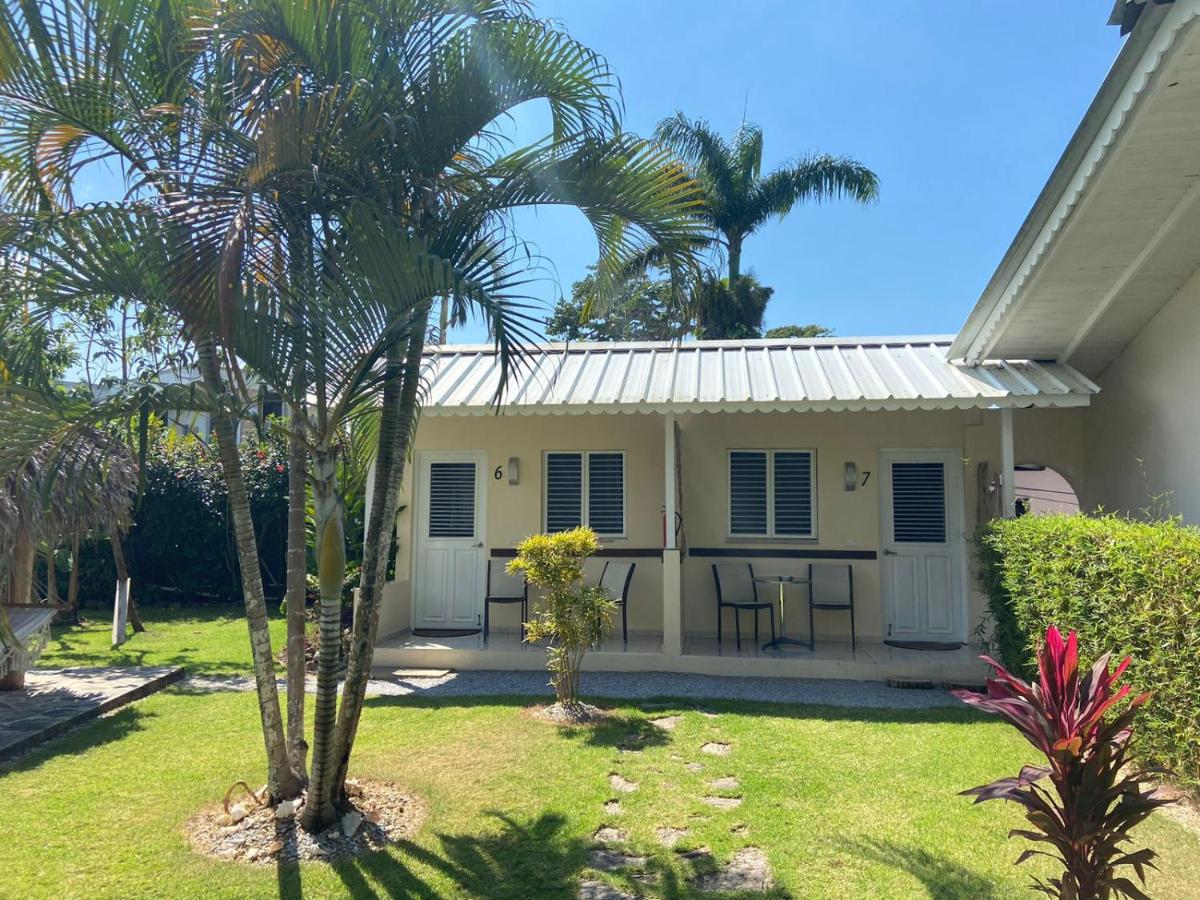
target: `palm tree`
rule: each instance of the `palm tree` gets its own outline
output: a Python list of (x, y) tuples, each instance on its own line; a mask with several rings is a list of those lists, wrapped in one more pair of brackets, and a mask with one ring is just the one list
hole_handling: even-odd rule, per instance
[[(597, 280), (610, 287), (628, 260), (650, 245), (683, 246), (696, 235), (697, 188), (662, 149), (619, 133), (614, 81), (602, 59), (553, 26), (527, 17), (521, 4), (482, 0), (392, 0), (383, 4), (345, 0), (281, 5), (248, 1), (223, 7), (218, 22), (198, 7), (184, 31), (208, 37), (186, 76), (193, 92), (134, 121), (169, 133), (170, 159), (162, 174), (135, 154), (129, 163), (149, 188), (136, 203), (35, 217), (50, 237), (30, 242), (43, 296), (136, 294), (179, 310), (196, 342), (227, 480), (249, 613), (259, 565), (231, 432), (240, 406), (243, 362), (303, 410), (292, 426), (312, 461), (321, 590), (321, 636), (306, 828), (326, 825), (344, 797), (344, 782), (365, 695), (400, 485), (418, 413), (421, 362), (432, 309), (443, 296), (456, 323), (474, 312), (485, 317), (501, 352), (502, 377), (519, 359), (526, 328), (522, 245), (507, 213), (523, 205), (566, 204), (581, 208), (593, 223), (601, 253)], [(339, 435), (360, 409), (379, 406), (376, 474), (344, 691), (338, 705), (336, 671), (345, 551), (337, 470)], [(544, 141), (507, 153), (495, 138), (495, 121), (530, 99), (546, 101), (553, 114), (553, 131)], [(272, 795), (297, 774), (284, 751), (277, 699), (259, 680)], [(50, 173), (34, 170), (28, 183), (43, 195), (74, 172), (68, 160)], [(251, 623), (256, 663), (271, 648)], [(91, 15), (109, 16), (108, 4), (82, 4)], [(39, 93), (39, 111), (58, 98), (52, 89)], [(0, 134), (0, 153), (7, 141), (27, 150), (17, 135)], [(117, 153), (143, 138), (108, 141)]]
[(729, 143), (701, 119), (690, 120), (681, 112), (658, 123), (656, 137), (679, 154), (702, 186), (705, 202), (701, 216), (727, 254), (729, 290), (736, 291), (741, 273), (741, 260), (744, 240), (772, 218), (784, 218), (796, 204), (848, 197), (864, 205), (877, 199), (879, 187), (876, 175), (854, 159), (823, 154), (808, 155), (762, 176), (763, 133), (758, 126), (744, 121)]

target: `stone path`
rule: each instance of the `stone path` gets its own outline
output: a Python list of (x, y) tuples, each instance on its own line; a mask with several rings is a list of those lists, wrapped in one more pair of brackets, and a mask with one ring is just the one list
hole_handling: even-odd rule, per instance
[[(676, 859), (700, 869), (686, 879), (695, 890), (704, 893), (762, 893), (771, 886), (773, 879), (768, 857), (760, 847), (744, 846), (723, 865), (717, 866), (711, 850), (706, 847), (676, 850)], [(593, 835), (594, 846), (588, 853), (588, 867), (598, 872), (623, 876), (641, 884), (656, 885), (660, 874), (647, 868), (650, 857), (637, 855), (627, 848), (631, 832), (626, 828), (604, 823)], [(707, 788), (715, 793), (701, 796), (701, 802), (723, 813), (738, 808), (744, 797), (735, 793), (742, 786), (735, 775), (725, 775), (707, 780)], [(637, 895), (603, 881), (586, 878), (580, 881), (578, 893), (579, 900), (635, 900)], [(672, 849), (692, 834), (691, 829), (659, 824), (652, 831), (663, 848)], [(713, 756), (730, 757), (735, 749), (728, 741), (712, 740), (699, 745), (699, 752)], [(638, 784), (616, 770), (608, 775), (610, 787), (616, 792), (628, 794), (638, 789)], [(686, 721), (684, 715), (668, 715), (648, 720), (652, 726), (672, 734)], [(617, 815), (623, 811), (619, 801), (611, 798), (602, 805), (606, 815)], [(729, 826), (730, 834), (746, 836), (750, 831), (743, 822)], [(683, 764), (695, 775), (704, 770), (703, 764), (692, 761)], [(685, 761), (685, 755), (673, 752), (667, 756), (677, 763)], [(705, 814), (692, 812), (688, 819), (705, 818)], [(705, 718), (716, 719), (716, 714), (705, 711)], [(675, 735), (671, 734), (667, 741), (674, 742)], [(643, 711), (653, 708), (644, 704)], [(652, 766), (650, 771), (662, 772)]]
[(177, 667), (107, 667), (103, 668), (35, 669), (27, 671), (24, 690), (0, 692), (0, 757), (13, 757), (84, 722), (160, 690), (183, 677), (184, 669)]

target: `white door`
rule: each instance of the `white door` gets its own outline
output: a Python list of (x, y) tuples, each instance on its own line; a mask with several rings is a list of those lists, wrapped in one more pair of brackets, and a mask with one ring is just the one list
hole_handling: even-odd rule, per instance
[(484, 589), (485, 553), (483, 499), (486, 456), (476, 453), (426, 452), (418, 456), (417, 525), (414, 549), (414, 628), (466, 629), (479, 627)]
[(957, 450), (881, 451), (882, 490), (881, 581), (884, 598), (885, 635), (898, 639), (936, 641), (964, 641), (966, 567), (963, 510), (961, 453)]

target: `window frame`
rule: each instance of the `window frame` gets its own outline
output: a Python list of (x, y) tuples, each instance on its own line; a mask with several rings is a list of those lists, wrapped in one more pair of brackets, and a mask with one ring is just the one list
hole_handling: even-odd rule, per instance
[[(758, 540), (789, 541), (812, 543), (818, 540), (818, 518), (817, 469), (818, 461), (816, 448), (772, 447), (733, 447), (726, 450), (726, 527), (727, 541), (754, 541)], [(808, 454), (810, 461), (809, 488), (811, 497), (810, 510), (811, 528), (809, 534), (781, 534), (776, 532), (775, 525), (776, 514), (774, 485), (775, 481), (775, 457), (776, 453)], [(766, 455), (766, 507), (767, 531), (762, 533), (733, 532), (733, 498), (732, 457), (733, 453), (761, 453)]]
[(598, 536), (606, 540), (616, 540), (628, 538), (628, 452), (623, 449), (596, 449), (592, 450), (554, 449), (542, 451), (542, 507), (541, 514), (543, 531), (549, 533), (548, 522), (549, 498), (549, 473), (548, 456), (553, 455), (578, 455), (581, 459), (581, 479), (580, 514), (581, 524), (591, 527), (589, 511), (590, 487), (590, 463), (589, 458), (592, 454), (617, 455), (621, 456), (621, 486), (622, 520), (620, 533), (597, 532)]

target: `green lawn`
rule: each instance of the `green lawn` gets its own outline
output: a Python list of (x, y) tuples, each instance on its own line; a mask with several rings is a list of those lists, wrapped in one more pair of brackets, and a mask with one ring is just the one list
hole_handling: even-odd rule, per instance
[[(179, 687), (137, 703), (0, 770), (0, 797), (5, 839), (0, 842), (0, 896), (7, 897), (425, 897), (573, 897), (595, 829), (606, 823), (630, 829), (630, 850), (647, 856), (661, 880), (656, 888), (608, 877), (627, 890), (664, 898), (689, 896), (690, 865), (655, 841), (655, 825), (690, 828), (680, 848), (709, 847), (719, 863), (748, 843), (764, 848), (777, 874), (776, 897), (1025, 897), (1032, 866), (1011, 866), (1022, 845), (1003, 836), (1022, 820), (1009, 804), (972, 805), (955, 791), (1016, 770), (1032, 753), (1010, 729), (961, 709), (896, 713), (745, 703), (710, 703), (711, 719), (688, 703), (664, 712), (618, 703), (614, 719), (594, 729), (562, 730), (522, 716), (523, 698), (430, 700), (368, 699), (353, 769), (360, 776), (397, 781), (427, 798), (431, 814), (415, 841), (352, 863), (276, 868), (210, 861), (187, 849), (181, 826), (198, 808), (215, 803), (233, 780), (263, 781), (255, 699), (248, 693), (195, 694)], [(1163, 854), (1149, 892), (1158, 899), (1200, 896), (1200, 839), (1160, 816), (1143, 825), (1137, 836)], [(198, 669), (228, 671), (235, 659), (179, 621), (151, 623), (152, 632), (178, 630), (190, 639), (174, 651), (162, 646), (137, 661), (156, 662), (203, 653)], [(702, 803), (707, 778), (736, 775), (746, 800), (736, 811), (718, 811)], [(622, 815), (604, 814), (613, 771), (641, 784), (638, 792), (621, 796)], [(674, 732), (660, 732), (647, 719), (674, 711), (685, 717)], [(728, 741), (734, 749), (728, 758), (705, 757), (698, 749), (708, 740)], [(640, 754), (619, 751), (630, 740), (644, 744)], [(701, 774), (688, 771), (690, 761), (705, 763)]]
[[(37, 664), (41, 667), (103, 666), (148, 666), (183, 665), (193, 674), (220, 675), (248, 674), (252, 672), (248, 633), (242, 607), (223, 605), (198, 605), (187, 607), (165, 608), (148, 607), (142, 611), (147, 631), (130, 637), (118, 650), (111, 647), (111, 610), (107, 619), (103, 610), (83, 610), (88, 624), (77, 626), (55, 626), (49, 643)], [(273, 609), (271, 625), (273, 644), (276, 649), (281, 648), (287, 626), (283, 617)]]

